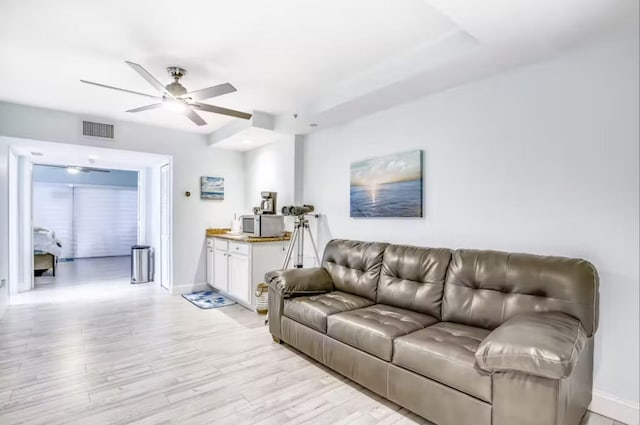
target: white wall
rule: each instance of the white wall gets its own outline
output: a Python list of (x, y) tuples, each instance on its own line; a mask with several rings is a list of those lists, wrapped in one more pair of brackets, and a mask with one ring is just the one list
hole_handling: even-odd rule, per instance
[(261, 191), (277, 191), (277, 206), (278, 214), (282, 206), (294, 204), (294, 166), (295, 162), (294, 149), (294, 136), (284, 136), (282, 140), (244, 153), (245, 181), (245, 209), (244, 213), (251, 213), (253, 207), (259, 206)]
[[(564, 53), (558, 58), (523, 68), (409, 103), (306, 137), (304, 157), (304, 201), (314, 203), (323, 216), (319, 225), (322, 246), (332, 237), (386, 241), (424, 246), (464, 247), (583, 257), (595, 263), (601, 277), (601, 323), (596, 339), (595, 389), (637, 405), (639, 393), (639, 330), (639, 214), (638, 43), (637, 34)], [(414, 149), (424, 149), (425, 219), (351, 219), (349, 215), (349, 168), (352, 161)]]
[[(244, 209), (244, 190), (243, 157), (241, 153), (207, 147), (205, 135), (125, 122), (115, 122), (117, 139), (114, 143), (80, 137), (80, 115), (14, 104), (0, 103), (0, 135), (63, 143), (78, 144), (169, 155), (173, 158), (174, 201), (173, 206), (174, 228), (173, 250), (174, 254), (174, 286), (186, 286), (205, 282), (205, 229), (210, 226), (229, 227), (234, 212)], [(206, 175), (225, 176), (225, 201), (200, 201), (199, 196), (199, 178)], [(183, 195), (188, 189), (193, 195), (188, 198)], [(114, 122), (106, 118), (104, 122)]]

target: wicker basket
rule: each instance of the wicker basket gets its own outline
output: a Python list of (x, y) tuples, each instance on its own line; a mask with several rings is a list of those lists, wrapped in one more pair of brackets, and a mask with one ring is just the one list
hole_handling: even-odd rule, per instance
[(265, 283), (259, 283), (256, 288), (256, 309), (257, 313), (262, 314), (267, 314), (268, 310), (268, 285)]

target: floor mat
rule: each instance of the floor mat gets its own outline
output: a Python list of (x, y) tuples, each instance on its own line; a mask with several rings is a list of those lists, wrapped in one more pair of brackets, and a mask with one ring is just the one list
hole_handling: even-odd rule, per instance
[(183, 294), (182, 297), (189, 301), (193, 304), (197, 306), (202, 309), (206, 309), (217, 308), (226, 306), (236, 304), (236, 302), (230, 299), (215, 291), (198, 291), (187, 294)]

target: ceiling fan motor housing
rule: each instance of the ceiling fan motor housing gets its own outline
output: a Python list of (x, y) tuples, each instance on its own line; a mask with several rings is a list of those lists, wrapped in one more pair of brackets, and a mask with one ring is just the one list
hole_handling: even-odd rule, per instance
[(173, 95), (173, 96), (178, 97), (185, 95), (187, 92), (185, 88), (179, 83), (178, 82), (174, 82), (169, 84), (166, 86), (167, 91)]
[(176, 66), (167, 67), (167, 71), (174, 80), (175, 81), (165, 86), (167, 91), (176, 97), (181, 96), (187, 93), (187, 90), (179, 83), (179, 79), (183, 77), (187, 72), (186, 70), (180, 67)]

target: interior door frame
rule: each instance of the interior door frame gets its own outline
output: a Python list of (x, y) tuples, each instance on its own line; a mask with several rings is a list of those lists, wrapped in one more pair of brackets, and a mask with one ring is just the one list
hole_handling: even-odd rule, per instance
[(8, 173), (9, 209), (9, 272), (8, 281), (10, 297), (18, 292), (20, 277), (22, 273), (21, 263), (22, 257), (20, 250), (20, 238), (22, 233), (20, 230), (20, 200), (19, 196), (20, 190), (20, 175), (19, 156), (10, 146), (9, 151)]
[(17, 161), (15, 162), (16, 170), (9, 175), (15, 177), (13, 182), (17, 204), (17, 208), (16, 215), (10, 214), (10, 221), (13, 217), (13, 224), (17, 230), (17, 242), (18, 250), (14, 264), (17, 269), (14, 274), (10, 272), (10, 293), (13, 294), (32, 290), (34, 286), (33, 259), (33, 212), (32, 208), (33, 200), (33, 164), (26, 156), (17, 156)]
[[(158, 267), (155, 269), (160, 271), (160, 286), (165, 289), (170, 291), (173, 285), (173, 224), (173, 174), (171, 161), (160, 165), (159, 170), (159, 217), (159, 233), (160, 237), (159, 246), (159, 257), (156, 261)], [(162, 200), (163, 196), (166, 197), (166, 211), (167, 216), (163, 224), (162, 213), (163, 215)], [(164, 184), (163, 176), (166, 172), (166, 184)]]
[(147, 202), (147, 172), (143, 169), (136, 170), (138, 174), (137, 189), (137, 244), (143, 244), (146, 239)]

